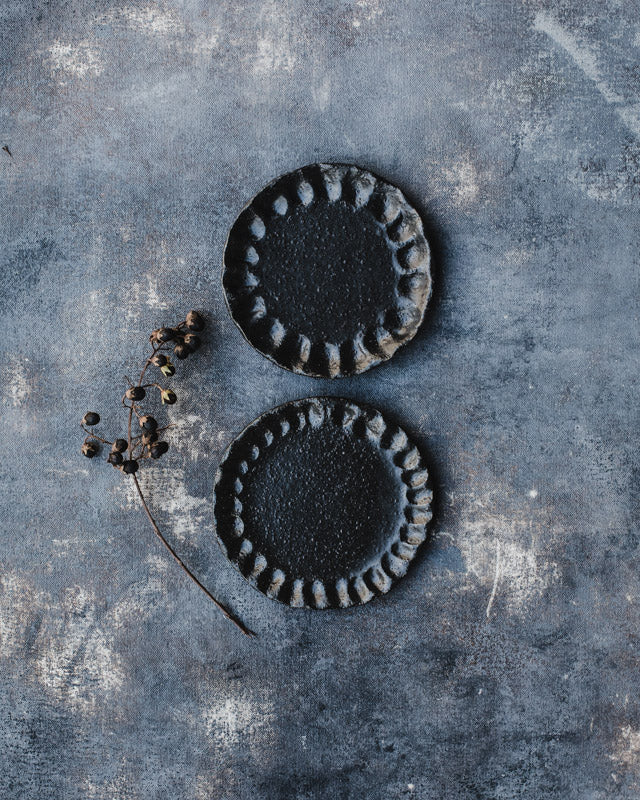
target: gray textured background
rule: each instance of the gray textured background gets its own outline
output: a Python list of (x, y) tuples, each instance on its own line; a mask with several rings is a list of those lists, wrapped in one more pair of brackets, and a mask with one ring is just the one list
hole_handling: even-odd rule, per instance
[[(640, 112), (640, 7), (630, 0), (435, 2), (268, 0), (250, 3), (5, 2), (0, 5), (1, 117), (0, 192), (2, 340), (1, 383), (0, 797), (58, 800), (442, 798), (602, 800), (640, 797), (638, 448)], [(429, 451), (438, 497), (432, 547), (392, 593), (364, 608), (334, 613), (294, 612), (259, 595), (226, 562), (214, 541), (210, 494), (216, 463), (231, 438), (264, 409), (289, 399), (323, 391), (365, 400), (396, 416)], [(391, 362), (359, 378), (330, 383), (288, 375), (250, 349), (225, 313), (218, 267), (228, 226), (247, 199), (275, 175), (314, 160), (353, 161), (402, 186), (426, 218), (434, 247), (436, 291), (424, 329)], [(106, 465), (82, 459), (77, 421), (89, 407), (104, 413), (104, 432), (120, 433), (122, 377), (140, 362), (150, 328), (175, 321), (192, 306), (206, 310), (210, 323), (207, 348), (181, 369), (173, 452), (143, 474), (152, 504), (170, 538), (211, 587), (261, 634), (256, 642), (241, 636), (176, 568), (155, 540), (125, 479)]]

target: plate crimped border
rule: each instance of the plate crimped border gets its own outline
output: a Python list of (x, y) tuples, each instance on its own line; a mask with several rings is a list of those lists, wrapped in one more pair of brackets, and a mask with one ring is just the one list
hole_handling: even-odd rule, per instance
[[(432, 517), (431, 502), (433, 497), (427, 468), (419, 450), (402, 428), (388, 421), (381, 412), (368, 405), (337, 397), (312, 397), (288, 402), (263, 414), (251, 423), (227, 448), (216, 474), (214, 490), (214, 512), (216, 535), (223, 552), (249, 582), (266, 596), (297, 608), (303, 607), (315, 609), (343, 608), (366, 603), (375, 597), (388, 592), (396, 581), (405, 575), (410, 563), (427, 537), (428, 527)], [(353, 434), (393, 453), (392, 461), (405, 488), (404, 521), (384, 551), (360, 572), (348, 573), (329, 584), (320, 580), (306, 580), (296, 575), (289, 575), (276, 563), (270, 563), (246, 536), (242, 519), (242, 479), (266, 449), (273, 447), (282, 438), (300, 432), (308, 425), (317, 427), (328, 423), (349, 428)]]

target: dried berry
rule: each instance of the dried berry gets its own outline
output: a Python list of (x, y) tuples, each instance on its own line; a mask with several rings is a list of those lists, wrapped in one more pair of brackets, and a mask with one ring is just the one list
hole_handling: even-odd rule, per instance
[(191, 351), (185, 344), (177, 344), (174, 349), (174, 353), (177, 358), (181, 360), (187, 358)]
[(88, 441), (83, 443), (81, 450), (82, 454), (88, 458), (92, 458), (98, 454), (99, 450), (99, 446), (97, 442), (92, 441)]
[(117, 438), (113, 443), (112, 447), (112, 451), (115, 452), (121, 453), (126, 451), (128, 447), (128, 443), (126, 439), (122, 438)]
[(169, 447), (168, 443), (165, 441), (159, 441), (152, 445), (150, 449), (150, 453), (151, 457), (155, 459), (159, 458), (163, 455), (168, 451)]
[(161, 368), (162, 373), (167, 377), (170, 377), (174, 375), (176, 370), (174, 365), (170, 363), (167, 364)]
[(167, 404), (172, 405), (177, 401), (177, 397), (174, 391), (170, 389), (161, 389), (161, 399), (163, 404)]
[(200, 347), (201, 343), (200, 337), (195, 334), (189, 334), (185, 335), (184, 340), (184, 345), (188, 348), (190, 352), (194, 352)]
[(186, 317), (186, 325), (189, 330), (195, 332), (199, 332), (203, 330), (205, 326), (205, 322), (202, 316), (195, 310), (191, 310)]
[(157, 340), (162, 343), (165, 343), (174, 339), (176, 334), (175, 330), (171, 328), (163, 327), (157, 333)]
[(82, 424), (86, 426), (93, 426), (97, 425), (100, 421), (100, 417), (98, 413), (94, 412), (87, 412), (83, 418)]
[(143, 400), (146, 395), (145, 389), (141, 386), (133, 386), (128, 389), (125, 394), (126, 398), (133, 401), (139, 401)]
[(151, 363), (158, 367), (162, 367), (166, 365), (169, 360), (167, 356), (161, 353), (157, 353), (150, 359)]
[(129, 460), (125, 460), (122, 464), (122, 470), (127, 474), (135, 474), (139, 467), (138, 461), (134, 459)]
[(149, 415), (144, 415), (139, 418), (139, 423), (140, 427), (147, 431), (153, 431), (157, 428), (158, 424), (156, 420), (153, 416)]
[(146, 431), (142, 434), (141, 439), (142, 443), (146, 446), (151, 444), (156, 441), (157, 441), (158, 437), (158, 433), (154, 430), (155, 431)]
[(120, 466), (123, 462), (124, 458), (121, 452), (113, 451), (108, 455), (107, 460), (108, 462), (115, 466)]

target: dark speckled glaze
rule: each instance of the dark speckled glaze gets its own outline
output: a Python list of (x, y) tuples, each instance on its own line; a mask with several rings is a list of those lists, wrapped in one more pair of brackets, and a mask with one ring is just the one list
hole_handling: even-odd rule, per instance
[(218, 538), (226, 554), (259, 590), (292, 606), (317, 608), (342, 607), (363, 603), (390, 589), (394, 581), (404, 575), (420, 544), (425, 541), (432, 497), (427, 471), (417, 448), (400, 428), (388, 422), (377, 410), (338, 398), (310, 398), (285, 404), (259, 417), (229, 447), (218, 471), (215, 488), (215, 514)]
[(230, 313), (248, 341), (270, 359), (291, 371), (317, 377), (335, 377), (357, 374), (391, 357), (398, 347), (413, 337), (422, 321), (431, 290), (430, 253), (420, 218), (398, 189), (359, 167), (335, 164), (314, 164), (284, 175), (265, 187), (242, 212), (230, 231), (224, 255), (223, 284)]

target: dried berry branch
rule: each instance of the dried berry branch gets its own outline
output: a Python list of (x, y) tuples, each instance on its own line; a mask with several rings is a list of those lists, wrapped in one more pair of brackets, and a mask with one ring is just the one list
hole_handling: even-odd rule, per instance
[[(145, 512), (157, 536), (190, 579), (205, 593), (226, 617), (248, 636), (255, 635), (243, 622), (213, 596), (178, 555), (162, 533), (150, 511), (136, 474), (142, 461), (161, 458), (169, 449), (169, 443), (159, 439), (159, 434), (174, 426), (170, 425), (159, 427), (155, 417), (142, 411), (138, 405), (147, 397), (147, 390), (154, 389), (158, 391), (162, 404), (173, 405), (177, 399), (175, 392), (155, 382), (144, 382), (147, 371), (151, 366), (158, 367), (166, 378), (175, 375), (175, 367), (167, 353), (171, 347), (176, 359), (184, 359), (197, 350), (200, 345), (199, 333), (206, 327), (203, 318), (195, 311), (190, 311), (185, 320), (172, 328), (164, 327), (153, 331), (150, 337), (152, 352), (143, 365), (137, 384), (133, 384), (127, 377), (129, 386), (122, 398), (122, 404), (128, 411), (127, 438), (120, 438), (110, 441), (98, 435), (92, 429), (101, 421), (97, 412), (87, 412), (80, 425), (87, 434), (80, 451), (88, 458), (93, 458), (99, 453), (101, 444), (112, 446), (106, 460), (121, 472), (131, 476)], [(134, 416), (142, 433), (134, 435), (133, 428)]]

